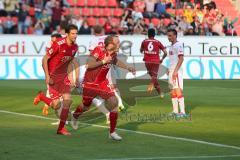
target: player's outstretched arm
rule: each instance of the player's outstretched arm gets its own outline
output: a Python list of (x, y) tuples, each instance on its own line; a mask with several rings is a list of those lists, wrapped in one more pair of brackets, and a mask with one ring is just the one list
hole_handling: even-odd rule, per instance
[(117, 59), (116, 65), (121, 68), (128, 70), (128, 71), (133, 73), (134, 75), (136, 72), (135, 68), (132, 67), (127, 65), (123, 62), (121, 60)]
[(107, 56), (101, 61), (97, 61), (97, 59), (95, 57), (91, 56), (90, 55), (87, 61), (86, 68), (90, 68), (89, 69), (98, 67), (107, 63), (110, 63), (112, 59), (111, 56)]

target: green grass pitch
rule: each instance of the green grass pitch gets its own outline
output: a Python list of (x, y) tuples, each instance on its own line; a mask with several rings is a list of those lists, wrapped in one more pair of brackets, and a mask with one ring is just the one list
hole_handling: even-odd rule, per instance
[[(79, 131), (72, 130), (70, 126), (67, 127), (73, 135), (69, 137), (55, 135), (56, 127), (50, 124), (55, 121), (56, 117), (52, 109), (47, 117), (42, 116), (41, 111), (41, 104), (36, 107), (32, 105), (32, 100), (38, 90), (45, 89), (44, 81), (30, 80), (25, 80), (17, 81), (13, 80), (3, 81), (0, 81), (0, 160), (59, 160), (102, 159), (220, 159), (224, 160), (229, 159), (240, 160), (240, 84), (239, 80), (205, 80), (201, 81), (197, 80), (185, 80), (184, 87), (185, 102), (189, 111), (191, 111), (192, 119), (170, 119), (164, 118), (156, 121), (149, 119), (138, 119), (136, 115), (141, 115), (166, 114), (171, 112), (171, 102), (168, 94), (163, 100), (156, 96), (147, 97), (141, 96), (137, 98), (136, 105), (128, 108), (127, 113), (121, 113), (118, 125), (118, 132), (123, 137), (123, 141), (119, 142), (113, 141), (108, 139), (108, 132), (105, 122), (105, 117), (92, 106), (92, 109), (81, 117)], [(133, 81), (126, 81), (121, 83), (122, 93), (127, 99), (127, 101), (133, 99), (134, 92), (125, 92), (130, 83), (137, 84)], [(81, 98), (74, 94), (72, 110), (81, 102)], [(135, 90), (145, 90), (145, 86), (141, 85), (131, 89)]]

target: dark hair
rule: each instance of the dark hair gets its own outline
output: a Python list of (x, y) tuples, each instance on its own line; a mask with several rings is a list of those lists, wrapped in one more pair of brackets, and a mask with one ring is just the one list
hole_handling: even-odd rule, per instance
[(170, 29), (166, 32), (172, 32), (176, 37), (177, 35), (177, 31), (174, 29)]
[(78, 27), (77, 26), (73, 24), (69, 24), (66, 28), (66, 30), (65, 28), (66, 33), (70, 33), (71, 30), (78, 30)]
[(56, 33), (55, 33), (51, 35), (52, 39), (54, 37), (59, 38), (63, 37), (60, 35), (62, 34)]
[(155, 37), (155, 33), (156, 35), (155, 30), (154, 28), (150, 28), (149, 30), (148, 28), (148, 37)]
[(99, 34), (101, 34), (103, 30), (102, 26), (98, 25), (97, 25), (93, 27), (94, 33)]

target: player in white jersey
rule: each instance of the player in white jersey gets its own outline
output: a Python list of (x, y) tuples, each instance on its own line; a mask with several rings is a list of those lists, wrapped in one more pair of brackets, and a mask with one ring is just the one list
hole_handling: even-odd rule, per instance
[[(173, 114), (174, 114), (180, 117), (184, 117), (187, 116), (185, 112), (185, 106), (183, 92), (183, 73), (182, 64), (184, 60), (183, 43), (177, 41), (177, 31), (173, 29), (171, 29), (167, 31), (168, 40), (172, 43), (169, 49), (169, 86), (171, 91), (171, 95), (173, 108)], [(179, 113), (178, 105), (179, 105), (180, 111)]]

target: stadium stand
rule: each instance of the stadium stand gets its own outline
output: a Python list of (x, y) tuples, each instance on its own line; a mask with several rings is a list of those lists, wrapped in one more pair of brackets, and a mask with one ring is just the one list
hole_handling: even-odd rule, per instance
[[(223, 36), (228, 35), (230, 36), (240, 34), (240, 19), (238, 18), (240, 15), (237, 9), (239, 6), (231, 0), (148, 0), (22, 0), (20, 4), (18, 0), (7, 0), (3, 1), (0, 1), (0, 34), (51, 34), (51, 32), (55, 31), (60, 27), (62, 28), (69, 23), (75, 23), (79, 25), (79, 30), (84, 20), (90, 28), (97, 25), (107, 26), (107, 33), (130, 34), (145, 34), (145, 28), (155, 28), (158, 34), (165, 34), (164, 29), (174, 27), (178, 30), (180, 36), (183, 35), (204, 35), (208, 36), (217, 35)], [(61, 8), (60, 9), (56, 7), (56, 3), (60, 3)], [(135, 32), (136, 27), (141, 29)]]

